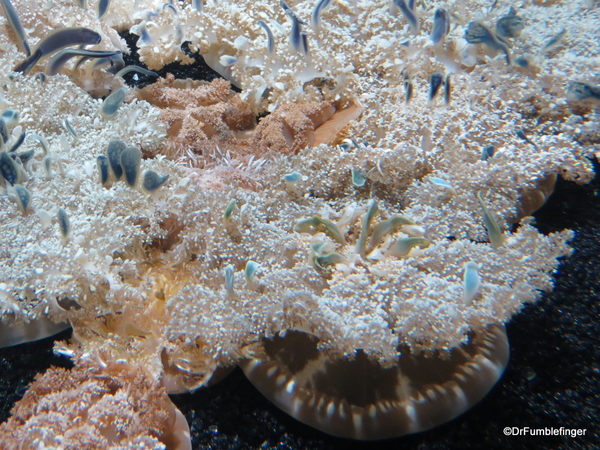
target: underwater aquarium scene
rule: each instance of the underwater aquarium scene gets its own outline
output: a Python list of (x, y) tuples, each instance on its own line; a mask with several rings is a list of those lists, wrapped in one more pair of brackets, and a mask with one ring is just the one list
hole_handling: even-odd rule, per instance
[(600, 2), (596, 0), (0, 0), (0, 450), (389, 450), (512, 449), (591, 450), (600, 448), (600, 105)]

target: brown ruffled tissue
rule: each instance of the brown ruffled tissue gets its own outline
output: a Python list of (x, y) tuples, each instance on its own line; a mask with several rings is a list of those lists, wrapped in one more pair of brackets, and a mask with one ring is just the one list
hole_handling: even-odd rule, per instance
[(99, 365), (83, 363), (70, 370), (52, 367), (44, 375), (38, 375), (21, 400), (11, 411), (12, 415), (8, 421), (0, 425), (0, 439), (3, 443), (3, 450), (46, 448), (101, 450), (128, 448), (183, 450), (191, 450), (189, 430), (185, 417), (172, 403), (161, 384), (142, 368), (133, 366), (125, 362), (112, 362)]
[(342, 131), (350, 122), (359, 118), (363, 110), (357, 100), (347, 101), (312, 103), (292, 103), (279, 107), (271, 114), (263, 119), (256, 128), (252, 139), (254, 146), (286, 154), (295, 153), (308, 146), (317, 146), (323, 144), (331, 144)]
[(230, 155), (234, 160), (252, 156), (260, 157), (270, 151), (286, 154), (296, 153), (305, 147), (334, 143), (339, 134), (354, 120), (358, 119), (363, 111), (357, 100), (343, 100), (335, 102), (305, 103), (291, 103), (283, 105), (259, 121), (258, 126), (249, 104), (230, 89), (230, 83), (222, 79), (216, 79), (209, 83), (189, 80), (176, 80), (170, 74), (165, 78), (138, 91), (137, 97), (161, 108), (163, 118), (169, 125), (167, 143), (162, 152), (170, 158), (178, 160), (193, 168), (206, 168), (217, 155)]

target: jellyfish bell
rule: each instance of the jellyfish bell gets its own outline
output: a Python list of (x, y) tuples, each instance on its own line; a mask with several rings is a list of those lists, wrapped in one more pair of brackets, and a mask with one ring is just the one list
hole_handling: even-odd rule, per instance
[(402, 348), (398, 361), (392, 366), (384, 367), (361, 351), (357, 351), (353, 359), (332, 359), (317, 347), (318, 337), (299, 331), (289, 331), (283, 336), (263, 341), (252, 357), (241, 362), (240, 367), (258, 390), (277, 406), (301, 422), (334, 436), (363, 440), (386, 439), (427, 430), (455, 418), (472, 407), (487, 394), (503, 374), (509, 359), (509, 347), (504, 325), (489, 325), (486, 329), (470, 338), (469, 342), (453, 349), (445, 355), (431, 356), (412, 354), (408, 348)]

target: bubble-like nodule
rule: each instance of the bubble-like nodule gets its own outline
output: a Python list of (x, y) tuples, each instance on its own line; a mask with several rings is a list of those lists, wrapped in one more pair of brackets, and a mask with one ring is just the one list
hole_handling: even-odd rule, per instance
[(165, 184), (169, 177), (169, 174), (162, 175), (158, 175), (155, 171), (151, 170), (147, 170), (144, 174), (143, 179), (142, 186), (145, 191), (150, 194), (155, 192), (161, 187)]
[(442, 41), (446, 36), (449, 32), (450, 26), (450, 18), (448, 12), (442, 8), (438, 8), (435, 12), (434, 17), (434, 22), (433, 29), (431, 34), (431, 38), (434, 45)]
[(567, 97), (568, 101), (572, 102), (576, 102), (586, 100), (588, 101), (591, 100), (597, 103), (600, 99), (600, 86), (598, 86), (587, 83), (571, 81), (569, 84), (567, 91)]
[(14, 190), (15, 188), (15, 195), (17, 202), (19, 211), (24, 214), (26, 214), (28, 210), (31, 203), (31, 196), (28, 190), (24, 186), (20, 185), (15, 185)]
[(225, 285), (227, 293), (230, 298), (234, 298), (235, 296), (234, 285), (234, 268), (232, 265), (228, 265), (225, 269)]
[(354, 186), (358, 187), (362, 187), (365, 185), (367, 180), (361, 172), (353, 168), (351, 172), (352, 172), (352, 182)]
[(245, 271), (245, 276), (246, 280), (249, 285), (253, 285), (255, 276), (257, 271), (259, 267), (259, 264), (254, 261), (250, 260), (246, 262)]
[(16, 185), (22, 181), (22, 174), (17, 164), (10, 155), (3, 150), (0, 154), (0, 173), (2, 177), (12, 185)]
[(15, 141), (14, 143), (9, 150), (9, 152), (14, 152), (19, 149), (19, 148), (22, 144), (24, 141), (26, 137), (26, 133), (24, 130)]
[(514, 15), (508, 15), (499, 19), (495, 27), (495, 31), (497, 36), (514, 38), (519, 37), (525, 25), (523, 20), (521, 17)]
[[(109, 161), (107, 157), (103, 155), (99, 155), (97, 158), (97, 166), (99, 171), (100, 177), (100, 181), (103, 186), (107, 183), (109, 176)], [(119, 166), (119, 170), (120, 168), (120, 164)]]
[(100, 110), (100, 114), (105, 118), (111, 118), (115, 116), (118, 109), (124, 100), (126, 96), (127, 92), (127, 88), (123, 87), (112, 93), (104, 100), (101, 106)]
[(430, 103), (434, 99), (443, 83), (443, 75), (440, 73), (435, 72), (437, 73), (433, 73), (430, 77), (430, 86), (429, 99)]
[(479, 291), (481, 284), (481, 278), (479, 274), (479, 267), (474, 261), (468, 261), (464, 266), (463, 284), (464, 288), (464, 301), (465, 305), (470, 306), (477, 295)]
[(33, 149), (29, 149), (19, 153), (18, 155), (14, 154), (10, 155), (15, 159), (18, 157), (21, 161), (23, 165), (27, 164), (31, 159), (34, 155), (35, 151)]
[(497, 37), (495, 33), (493, 32), (482, 23), (478, 21), (472, 21), (467, 26), (465, 33), (465, 40), (471, 44), (483, 44), (489, 48), (494, 50), (498, 50), (504, 52), (506, 56), (506, 62), (509, 66), (511, 62), (509, 47), (504, 41)]
[(302, 174), (299, 172), (291, 172), (293, 173), (286, 174), (283, 176), (283, 180), (288, 187), (290, 187), (294, 186), (297, 182), (301, 181), (303, 178)]
[(59, 208), (57, 212), (57, 217), (62, 238), (64, 244), (65, 242), (66, 244), (71, 227), (69, 218), (67, 212), (63, 208)]
[(141, 151), (135, 147), (128, 147), (123, 150), (120, 156), (120, 161), (126, 183), (129, 187), (134, 188), (136, 187), (138, 181), (142, 156)]
[(2, 144), (6, 144), (7, 143), (9, 139), (9, 135), (6, 121), (4, 117), (0, 117), (0, 137), (2, 140)]
[(2, 114), (2, 118), (3, 118), (7, 126), (14, 126), (18, 124), (19, 118), (19, 111), (15, 109), (6, 109)]
[(236, 200), (232, 199), (228, 204), (224, 212), (224, 221), (226, 225), (230, 222), (233, 211), (236, 206)]
[(483, 147), (481, 156), (481, 160), (484, 161), (488, 160), (490, 158), (494, 155), (496, 151), (496, 147), (492, 145), (488, 146)]
[(40, 145), (44, 154), (44, 155), (48, 155), (50, 147), (49, 143), (48, 142), (44, 136), (38, 135), (30, 135), (30, 138), (37, 141)]
[(123, 141), (119, 140), (114, 140), (109, 142), (107, 149), (107, 155), (109, 164), (112, 171), (117, 181), (121, 179), (123, 172), (121, 165), (121, 154), (127, 147)]

